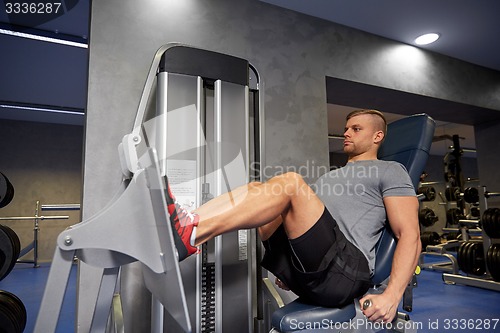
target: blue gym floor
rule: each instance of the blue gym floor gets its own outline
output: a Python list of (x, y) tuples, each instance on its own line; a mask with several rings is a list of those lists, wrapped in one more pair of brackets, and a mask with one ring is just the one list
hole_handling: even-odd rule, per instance
[[(418, 277), (418, 287), (414, 289), (413, 312), (409, 315), (421, 332), (500, 332), (500, 293), (494, 291), (462, 285), (447, 285), (442, 281), (441, 272), (423, 271)], [(33, 331), (45, 284), (50, 267), (48, 264), (37, 268), (27, 264), (17, 264), (13, 270), (4, 280), (0, 281), (0, 289), (8, 291), (18, 296), (23, 302), (27, 310), (28, 316), (25, 332), (29, 333)], [(72, 270), (57, 330), (58, 333), (74, 333), (76, 280), (76, 265)]]

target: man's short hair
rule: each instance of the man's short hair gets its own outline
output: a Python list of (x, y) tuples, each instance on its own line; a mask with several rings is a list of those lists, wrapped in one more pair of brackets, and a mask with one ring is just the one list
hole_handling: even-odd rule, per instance
[(377, 121), (376, 124), (377, 130), (379, 130), (383, 131), (384, 135), (385, 136), (387, 132), (387, 122), (385, 117), (382, 112), (372, 109), (359, 109), (361, 110), (356, 110), (349, 113), (346, 117), (346, 121), (350, 119), (355, 116), (366, 114), (374, 115), (379, 117), (380, 121)]

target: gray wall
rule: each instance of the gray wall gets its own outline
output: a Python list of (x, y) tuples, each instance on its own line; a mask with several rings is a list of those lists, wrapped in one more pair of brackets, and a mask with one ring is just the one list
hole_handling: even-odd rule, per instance
[[(13, 201), (8, 205), (0, 210), (0, 216), (34, 216), (37, 200), (42, 204), (80, 203), (81, 195), (83, 137), (83, 127), (42, 123), (26, 122), (7, 120), (0, 120), (0, 171), (6, 175), (15, 188), (15, 195)], [(69, 220), (47, 220), (39, 221), (39, 260), (48, 262), (52, 259), (58, 234), (68, 226), (80, 222), (80, 211), (40, 211), (38, 215), (69, 215)], [(25, 221), (0, 221), (0, 223), (11, 227), (19, 236), (22, 248), (26, 246), (33, 240), (33, 220)], [(23, 259), (33, 260), (33, 252), (29, 252)]]
[[(326, 167), (329, 163), (326, 104), (327, 98), (325, 77), (328, 76), (496, 110), (500, 110), (500, 95), (492, 89), (500, 80), (499, 73), (348, 28), (253, 0), (192, 0), (174, 1), (94, 0), (92, 4), (90, 44), (89, 88), (84, 177), (84, 217), (88, 217), (102, 209), (111, 198), (121, 178), (116, 148), (123, 135), (130, 132), (148, 70), (155, 52), (163, 43), (179, 42), (248, 59), (261, 73), (265, 91), (266, 161), (269, 166), (300, 166), (306, 164)], [(85, 321), (80, 328), (85, 332)]]
[(301, 165), (308, 159), (318, 165), (328, 165), (328, 149), (327, 144), (325, 75), (493, 109), (500, 110), (500, 98), (491, 87), (500, 80), (499, 73), (414, 48), (331, 23), (252, 0), (231, 1), (227, 0), (167, 2), (147, 1), (103, 1), (95, 0), (92, 7), (87, 140), (84, 193), (101, 193), (102, 197), (85, 198), (85, 209), (89, 215), (100, 209), (111, 196), (119, 175), (116, 146), (123, 135), (130, 131), (152, 56), (160, 45), (174, 41), (236, 55), (250, 60), (260, 71), (265, 85), (265, 99), (267, 138), (266, 146), (267, 164), (272, 165)]

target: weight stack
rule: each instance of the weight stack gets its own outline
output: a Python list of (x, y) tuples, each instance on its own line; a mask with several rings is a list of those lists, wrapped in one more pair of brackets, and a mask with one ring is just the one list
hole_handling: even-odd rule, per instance
[(202, 254), (203, 258), (202, 267), (202, 276), (201, 278), (202, 282), (201, 301), (201, 332), (208, 333), (216, 332), (216, 324), (215, 320), (216, 310), (216, 286), (215, 271), (216, 267), (214, 262), (208, 262), (206, 245), (202, 245)]

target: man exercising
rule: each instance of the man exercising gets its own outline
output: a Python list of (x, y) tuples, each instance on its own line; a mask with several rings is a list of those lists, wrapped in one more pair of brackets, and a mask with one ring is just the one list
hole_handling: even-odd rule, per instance
[(394, 256), (389, 284), (382, 294), (365, 296), (359, 300), (361, 305), (369, 297), (371, 306), (362, 311), (371, 321), (388, 322), (394, 318), (398, 305), (415, 269), (421, 248), (418, 220), (418, 203), (412, 183), (405, 168), (397, 162), (377, 160), (377, 152), (385, 136), (387, 125), (383, 114), (375, 110), (357, 110), (348, 114), (344, 135), (344, 151), (348, 156), (347, 165), (323, 175), (314, 185), (315, 191), (297, 173), (286, 173), (275, 177), (264, 183), (250, 183), (213, 199), (190, 213), (178, 206), (167, 183), (167, 204), (180, 261), (197, 252), (197, 246), (220, 234), (240, 229), (257, 228), (266, 251), (261, 265), (276, 275), (278, 286), (290, 289), (305, 301), (323, 306), (336, 307), (346, 304), (366, 293), (374, 267), (375, 255), (374, 250), (387, 219), (398, 241)]

